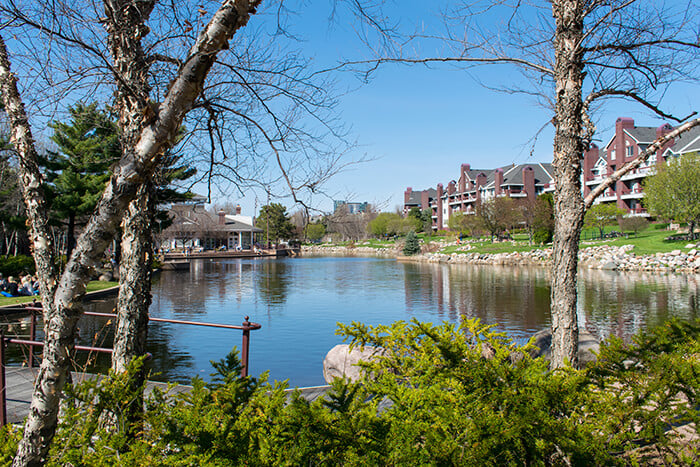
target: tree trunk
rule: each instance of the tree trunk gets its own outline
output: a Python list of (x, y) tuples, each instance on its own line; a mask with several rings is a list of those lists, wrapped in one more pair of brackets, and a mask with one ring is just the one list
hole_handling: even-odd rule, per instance
[[(139, 187), (136, 199), (131, 202), (123, 219), (121, 244), (122, 254), (119, 276), (120, 286), (117, 308), (117, 319), (114, 344), (114, 351), (112, 355), (112, 369), (117, 372), (124, 372), (135, 358), (145, 355), (147, 339), (148, 313), (151, 301), (151, 292), (152, 235), (151, 230), (152, 196), (151, 183)], [(130, 382), (128, 394), (134, 397), (120, 408), (124, 411), (114, 420), (125, 425), (123, 431), (128, 437), (132, 437), (141, 430), (140, 422), (143, 410), (143, 393), (139, 391), (143, 384), (146, 373), (142, 368)]]
[[(35, 384), (30, 411), (13, 466), (43, 465), (56, 429), (60, 397), (69, 367), (69, 352), (73, 349), (77, 322), (82, 312), (81, 302), (91, 269), (105, 251), (128, 204), (135, 198), (138, 188), (147, 181), (156, 169), (164, 152), (173, 144), (185, 114), (189, 111), (203, 87), (204, 81), (219, 52), (228, 47), (228, 43), (238, 29), (245, 26), (260, 1), (225, 0), (198, 37), (171, 84), (163, 101), (159, 106), (149, 104), (136, 118), (144, 119), (145, 125), (133, 147), (123, 148), (122, 157), (114, 167), (112, 176), (89, 222), (82, 233), (59, 281), (49, 253), (51, 245), (40, 174), (36, 165), (37, 158), (27, 118), (17, 88), (16, 79), (11, 72), (4, 41), (0, 37), (0, 90), (12, 129), (11, 139), (19, 156), (24, 199), (32, 226), (32, 240), (45, 310), (46, 333), (43, 359)], [(117, 27), (108, 30), (108, 35), (127, 40)], [(114, 73), (120, 73), (122, 63), (118, 63)], [(138, 34), (145, 34), (148, 29), (144, 26)]]
[(574, 367), (578, 365), (577, 354), (578, 346), (577, 299), (577, 271), (579, 240), (585, 212), (581, 190), (580, 174), (583, 155), (582, 132), (582, 97), (583, 65), (581, 43), (583, 36), (583, 0), (556, 0), (551, 3), (556, 24), (555, 39), (555, 76), (556, 88), (554, 156), (553, 160), (555, 183), (555, 220), (553, 252), (551, 303), (552, 327), (552, 352), (551, 367), (562, 368), (568, 360)]
[(145, 355), (148, 318), (148, 311), (151, 301), (151, 266), (152, 260), (151, 203), (152, 191), (149, 186), (143, 185), (139, 190), (136, 199), (130, 204), (122, 224), (122, 256), (120, 264), (120, 287), (118, 301), (118, 315), (112, 359), (112, 368), (117, 372), (125, 371), (132, 359)]

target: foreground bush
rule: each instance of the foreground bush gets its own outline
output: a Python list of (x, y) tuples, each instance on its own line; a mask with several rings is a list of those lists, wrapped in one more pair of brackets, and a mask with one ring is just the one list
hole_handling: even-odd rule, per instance
[[(383, 356), (364, 364), (366, 376), (361, 385), (337, 381), (325, 399), (309, 403), (297, 393), (287, 394), (283, 383), (268, 384), (265, 374), (260, 378), (238, 378), (240, 367), (234, 353), (213, 365), (216, 371), (210, 384), (195, 378), (192, 391), (173, 396), (157, 390), (146, 399), (144, 418), (129, 426), (125, 413), (130, 401), (140, 396), (128, 388), (128, 374), (112, 375), (101, 384), (89, 381), (67, 391), (70, 398), (48, 462), (54, 465), (602, 465), (646, 463), (651, 452), (657, 461), (673, 464), (697, 463), (697, 442), (681, 433), (695, 435), (700, 377), (698, 325), (674, 323), (638, 336), (630, 346), (616, 339), (602, 347), (598, 362), (587, 369), (549, 371), (545, 360), (531, 358), (528, 346), (520, 347), (474, 320), (460, 326), (397, 322), (389, 326), (368, 327), (357, 323), (339, 329), (355, 345), (382, 346)], [(0, 438), (0, 464), (9, 463), (19, 434), (5, 429)]]

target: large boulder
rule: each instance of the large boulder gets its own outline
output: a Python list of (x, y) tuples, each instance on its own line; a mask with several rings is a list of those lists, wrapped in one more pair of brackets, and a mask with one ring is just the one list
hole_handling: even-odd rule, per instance
[(336, 378), (346, 377), (353, 381), (360, 380), (362, 369), (356, 364), (361, 361), (368, 361), (384, 353), (381, 348), (369, 346), (362, 347), (356, 346), (351, 350), (349, 344), (340, 344), (332, 348), (327, 354), (323, 362), (323, 373), (325, 381), (330, 384), (332, 380)]
[[(581, 367), (586, 366), (596, 360), (596, 356), (594, 353), (599, 351), (599, 340), (593, 335), (587, 331), (579, 330), (579, 341), (578, 354), (579, 364)], [(547, 360), (551, 360), (551, 350), (552, 336), (551, 329), (545, 329), (534, 334), (532, 340), (535, 347), (531, 353), (532, 357), (542, 357)]]

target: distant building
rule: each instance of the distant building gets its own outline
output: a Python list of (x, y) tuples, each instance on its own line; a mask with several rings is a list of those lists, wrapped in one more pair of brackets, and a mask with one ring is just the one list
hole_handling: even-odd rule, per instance
[[(617, 118), (615, 128), (615, 133), (603, 148), (592, 145), (591, 149), (584, 154), (583, 179), (583, 195), (587, 195), (600, 184), (608, 176), (628, 162), (634, 159), (656, 139), (672, 131), (673, 127), (667, 123), (657, 127), (648, 127), (636, 126), (632, 118)], [(624, 176), (595, 200), (595, 204), (604, 203), (615, 203), (617, 207), (632, 215), (649, 216), (643, 205), (643, 180), (654, 173), (658, 167), (670, 158), (694, 152), (700, 152), (700, 128), (696, 127), (668, 143), (638, 167)]]
[(192, 199), (182, 203), (176, 203), (171, 206), (169, 213), (173, 223), (160, 234), (160, 247), (173, 249), (186, 247), (212, 249), (224, 247), (228, 249), (234, 249), (240, 246), (241, 249), (251, 249), (263, 230), (254, 226), (254, 217), (242, 215), (240, 205), (236, 206), (234, 214), (228, 214), (222, 210), (215, 214), (206, 211), (203, 200), (194, 203)]
[(334, 200), (334, 212), (337, 212), (341, 207), (345, 207), (348, 213), (353, 214), (358, 213), (362, 213), (366, 212), (368, 206), (368, 202), (351, 202), (340, 200)]

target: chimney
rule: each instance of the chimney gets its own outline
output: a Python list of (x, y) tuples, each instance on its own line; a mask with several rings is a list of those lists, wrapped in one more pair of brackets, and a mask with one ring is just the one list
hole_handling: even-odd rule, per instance
[(443, 185), (438, 183), (437, 188), (437, 198), (436, 202), (437, 212), (437, 229), (439, 230), (443, 229), (443, 216), (442, 212), (443, 194)]
[(656, 138), (660, 138), (668, 133), (673, 130), (672, 126), (670, 124), (666, 123), (657, 128), (656, 131)]
[(461, 171), (459, 181), (459, 191), (463, 194), (466, 190), (467, 173), (468, 173), (470, 169), (470, 165), (468, 164), (462, 164), (461, 167)]
[(221, 210), (218, 213), (218, 224), (220, 225), (224, 225), (226, 222), (225, 215), (226, 215), (225, 211)]
[(448, 186), (447, 190), (449, 195), (453, 195), (455, 192), (455, 190), (456, 182), (453, 180), (448, 183)]
[(531, 166), (526, 166), (522, 171), (523, 187), (528, 199), (533, 200), (535, 199), (535, 182), (534, 171)]
[[(669, 141), (662, 147), (657, 151), (657, 167), (664, 161), (663, 154), (667, 149), (675, 144), (675, 138)], [(666, 123), (656, 128), (656, 137), (657, 139), (665, 135), (673, 130), (673, 128), (670, 124)]]
[(235, 208), (235, 211), (236, 215), (240, 215), (241, 213), (242, 208), (241, 208), (240, 204), (237, 204)]
[(589, 149), (584, 152), (583, 173), (583, 178), (584, 196), (588, 195), (591, 191), (590, 186), (585, 183), (588, 179), (593, 177), (593, 169), (600, 156), (600, 150), (595, 143), (591, 143)]
[(476, 178), (475, 186), (476, 194), (476, 199), (480, 199), (481, 195), (479, 189), (481, 187), (486, 184), (487, 179), (486, 175), (482, 172)]
[(501, 194), (501, 186), (504, 182), (503, 171), (501, 168), (497, 168), (495, 172), (495, 195), (498, 196)]
[(407, 204), (410, 198), (410, 196), (412, 192), (412, 188), (410, 187), (409, 187), (405, 190), (404, 195), (404, 204)]
[(421, 193), (421, 210), (425, 210), (429, 208), (429, 194), (427, 190), (423, 190)]

